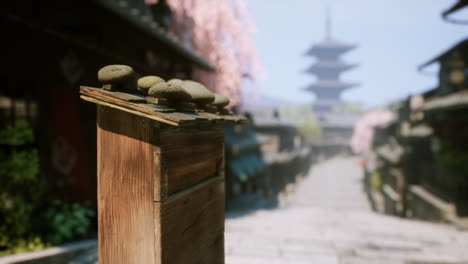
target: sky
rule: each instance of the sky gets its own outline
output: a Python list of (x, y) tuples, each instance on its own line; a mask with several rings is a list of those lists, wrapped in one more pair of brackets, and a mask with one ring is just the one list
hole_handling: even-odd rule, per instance
[[(441, 19), (441, 12), (451, 6), (456, 0), (289, 0), (285, 1), (275, 0), (246, 0), (257, 25), (254, 42), (265, 72), (265, 77), (256, 83), (260, 95), (293, 103), (311, 103), (315, 98), (314, 94), (301, 90), (316, 80), (314, 76), (302, 72), (315, 62), (315, 58), (303, 55), (313, 44), (323, 40), (325, 33), (325, 15), (327, 7), (331, 9), (332, 25), (332, 37), (337, 40), (358, 45), (358, 48), (343, 55), (342, 60), (347, 62), (358, 63), (359, 67), (348, 71), (341, 75), (342, 80), (361, 83), (358, 87), (346, 91), (341, 95), (344, 100), (361, 103), (366, 107), (376, 107), (412, 94), (417, 94), (437, 86), (437, 65), (427, 69), (425, 75), (417, 71), (417, 67), (468, 37), (468, 26), (448, 23)], [(468, 17), (465, 9), (452, 15), (456, 18)]]

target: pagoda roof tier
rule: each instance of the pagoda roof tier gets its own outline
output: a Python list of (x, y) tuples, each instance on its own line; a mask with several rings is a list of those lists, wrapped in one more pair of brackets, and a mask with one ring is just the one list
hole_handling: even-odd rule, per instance
[(355, 46), (357, 45), (349, 44), (331, 39), (326, 39), (314, 45), (306, 53), (306, 55), (314, 56), (318, 56), (319, 57), (323, 54), (328, 54), (332, 53), (338, 55), (344, 53), (353, 49), (357, 47)]
[(335, 90), (343, 90), (348, 89), (354, 87), (358, 85), (357, 83), (351, 83), (334, 80), (321, 80), (307, 87), (306, 90), (311, 91), (317, 92), (326, 90), (330, 89)]
[(319, 72), (328, 71), (333, 71), (340, 72), (348, 70), (354, 68), (358, 66), (357, 64), (348, 64), (340, 61), (326, 60), (321, 60), (323, 61), (318, 61), (313, 65), (306, 70), (305, 71), (306, 73), (310, 73), (314, 74)]

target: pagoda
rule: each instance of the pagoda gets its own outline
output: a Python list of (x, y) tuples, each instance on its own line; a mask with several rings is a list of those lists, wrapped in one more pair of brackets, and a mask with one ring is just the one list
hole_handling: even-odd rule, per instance
[(346, 52), (347, 52), (357, 47), (356, 46), (338, 41), (331, 37), (331, 19), (328, 11), (327, 10), (326, 21), (326, 30), (325, 39), (319, 43), (312, 46), (305, 54), (317, 58), (317, 62), (304, 72), (317, 76), (317, 82), (307, 87), (305, 90), (315, 93), (317, 98), (312, 110), (318, 114), (325, 114), (333, 111), (334, 106), (343, 104), (339, 95), (344, 91), (356, 86), (358, 84), (341, 81), (339, 77), (342, 72), (356, 67), (356, 64), (349, 64), (341, 61), (339, 57)]
[(330, 157), (339, 153), (350, 153), (349, 143), (352, 135), (354, 126), (357, 121), (361, 117), (360, 113), (344, 110), (347, 108), (337, 109), (341, 106), (347, 105), (347, 103), (341, 100), (340, 95), (344, 91), (358, 85), (355, 83), (340, 81), (340, 74), (357, 66), (356, 64), (352, 64), (346, 63), (340, 60), (340, 56), (345, 53), (356, 48), (356, 46), (338, 41), (331, 36), (331, 19), (327, 9), (325, 37), (324, 40), (314, 45), (305, 54), (316, 58), (316, 62), (306, 70), (306, 73), (317, 76), (317, 81), (305, 89), (316, 94), (316, 101), (313, 105), (312, 109), (317, 118), (317, 123), (321, 130), (321, 135), (319, 140), (315, 143), (315, 147), (319, 153)]

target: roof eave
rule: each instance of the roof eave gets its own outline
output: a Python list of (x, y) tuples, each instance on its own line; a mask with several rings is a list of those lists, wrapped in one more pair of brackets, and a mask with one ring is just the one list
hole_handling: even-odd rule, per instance
[(169, 37), (167, 33), (157, 28), (152, 28), (148, 23), (143, 23), (139, 18), (128, 13), (125, 8), (121, 8), (114, 2), (103, 0), (94, 0), (95, 3), (101, 7), (109, 11), (130, 23), (136, 26), (147, 34), (151, 37), (161, 42), (174, 48), (175, 50), (194, 64), (204, 69), (212, 72), (216, 71), (215, 67), (202, 58), (193, 53), (191, 50), (184, 46), (177, 40), (173, 38)]
[(320, 87), (322, 87), (326, 89), (344, 88), (346, 88), (344, 89), (355, 87), (359, 85), (359, 83), (345, 83), (339, 86), (329, 86), (325, 85), (323, 86), (317, 85), (320, 83), (316, 83), (311, 85), (307, 88)]
[[(340, 90), (340, 92), (343, 92), (347, 90), (355, 88), (358, 85), (352, 85), (354, 86), (342, 87), (324, 87), (323, 89), (331, 89)], [(310, 87), (303, 88), (304, 91), (315, 92), (322, 90), (322, 89), (323, 88), (316, 89), (318, 88), (311, 87)]]
[(467, 43), (466, 45), (468, 45), (468, 38), (458, 43), (454, 46), (450, 48), (434, 58), (421, 65), (417, 68), (420, 72), (425, 68), (430, 65), (441, 60), (451, 52), (456, 49), (458, 48), (465, 43)]
[(314, 73), (321, 69), (326, 70), (336, 70), (340, 72), (346, 71), (357, 67), (359, 65), (357, 64), (349, 64), (337, 66), (322, 66), (315, 64), (313, 65), (304, 71), (306, 73)]
[[(448, 19), (448, 15), (452, 14), (452, 13), (456, 12), (465, 7), (468, 6), (468, 0), (459, 0), (459, 1), (452, 5), (449, 9), (445, 10), (442, 14), (442, 18), (447, 21), (452, 22), (452, 21)], [(468, 24), (468, 21), (466, 21), (467, 22)]]

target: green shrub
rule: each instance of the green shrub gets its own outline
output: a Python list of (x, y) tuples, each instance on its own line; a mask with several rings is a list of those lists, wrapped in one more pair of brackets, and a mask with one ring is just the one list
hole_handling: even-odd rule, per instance
[(3, 252), (1, 254), (15, 253), (34, 248), (42, 247), (41, 239), (30, 232), (31, 228), (31, 219), (35, 209), (41, 206), (41, 200), (44, 195), (45, 187), (44, 183), (39, 179), (39, 159), (37, 150), (33, 147), (34, 139), (32, 129), (29, 128), (26, 123), (20, 123), (15, 126), (9, 126), (0, 131), (0, 179), (1, 183), (0, 188), (0, 248)]
[(371, 172), (369, 177), (370, 183), (371, 186), (374, 191), (380, 191), (382, 187), (382, 179), (381, 175), (378, 170), (375, 170)]
[(0, 255), (3, 255), (41, 249), (47, 246), (78, 238), (89, 232), (91, 219), (93, 215), (92, 211), (79, 204), (66, 204), (55, 199), (48, 186), (48, 182), (39, 173), (39, 156), (34, 144), (33, 130), (25, 123), (20, 123), (0, 130)]
[(438, 164), (444, 167), (456, 170), (463, 174), (468, 174), (468, 146), (466, 143), (462, 143), (458, 142), (456, 143), (445, 141), (441, 141), (440, 145), (435, 154), (436, 160)]
[(70, 204), (64, 203), (58, 200), (54, 200), (51, 207), (48, 208), (45, 212), (44, 217), (49, 226), (49, 231), (46, 235), (46, 240), (53, 244), (59, 244), (77, 237), (80, 237), (86, 234), (89, 230), (91, 226), (91, 219), (94, 215), (94, 212), (86, 207), (77, 203)]
[(312, 106), (307, 104), (303, 105), (295, 105), (283, 106), (280, 110), (280, 115), (285, 118), (293, 121), (297, 123), (298, 127), (298, 131), (300, 135), (302, 135), (307, 143), (315, 143), (319, 142), (322, 135), (321, 129), (317, 122), (313, 112), (312, 111)]

